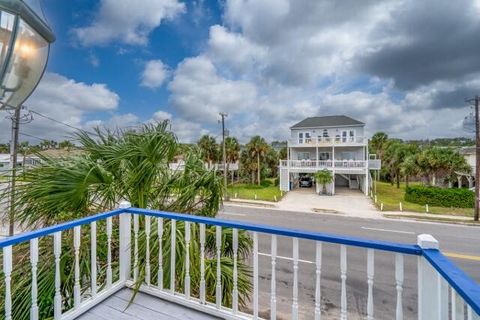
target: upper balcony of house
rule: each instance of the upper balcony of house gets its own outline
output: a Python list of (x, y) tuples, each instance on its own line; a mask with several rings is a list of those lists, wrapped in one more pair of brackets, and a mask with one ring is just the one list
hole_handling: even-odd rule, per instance
[(322, 117), (313, 117), (307, 118), (291, 127), (291, 134), (288, 143), (288, 147), (320, 147), (343, 146), (366, 146), (368, 142), (364, 135), (364, 128), (365, 124), (359, 121), (346, 116), (326, 116)]
[[(161, 211), (133, 208), (127, 203), (122, 203), (119, 209), (52, 226), (0, 240), (2, 266), (0, 302), (6, 319), (87, 319), (287, 319), (351, 319), (480, 319), (480, 286), (439, 251), (439, 243), (430, 235), (419, 235), (415, 244), (398, 243), (285, 228)], [(306, 256), (306, 247), (311, 247), (311, 256)], [(305, 294), (312, 289), (313, 296)]]

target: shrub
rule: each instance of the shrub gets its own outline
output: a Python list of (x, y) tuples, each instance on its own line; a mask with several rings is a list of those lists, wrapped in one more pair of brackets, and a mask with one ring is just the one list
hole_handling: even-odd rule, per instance
[(424, 205), (427, 204), (432, 206), (447, 207), (469, 208), (473, 208), (475, 203), (474, 192), (467, 189), (445, 189), (436, 187), (416, 186), (406, 187), (405, 198), (404, 196), (405, 201)]
[(260, 185), (263, 187), (270, 187), (272, 184), (272, 182), (268, 180), (265, 180), (261, 181)]

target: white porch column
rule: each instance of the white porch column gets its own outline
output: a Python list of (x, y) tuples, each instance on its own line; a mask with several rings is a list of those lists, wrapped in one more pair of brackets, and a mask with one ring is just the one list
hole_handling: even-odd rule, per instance
[[(441, 319), (448, 319), (447, 309), (448, 307), (448, 294), (445, 294), (444, 290), (448, 289), (444, 284), (441, 276), (423, 256), (418, 256), (418, 320)], [(417, 236), (417, 244), (423, 249), (439, 249), (439, 242), (431, 235), (427, 234), (422, 234)]]
[(365, 188), (364, 192), (367, 197), (369, 194), (369, 172), (367, 167), (365, 175)]
[(333, 178), (332, 191), (332, 195), (335, 195), (335, 170), (332, 170)]
[(458, 189), (459, 188), (463, 187), (462, 186), (462, 176), (457, 176)]
[(473, 186), (473, 177), (471, 176), (467, 176), (469, 188), (472, 188)]

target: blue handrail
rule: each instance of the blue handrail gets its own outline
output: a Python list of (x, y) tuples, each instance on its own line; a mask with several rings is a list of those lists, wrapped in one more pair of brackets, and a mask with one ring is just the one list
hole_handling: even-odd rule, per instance
[(480, 315), (480, 285), (478, 284), (454, 264), (437, 249), (423, 249), (423, 255), (426, 259), (442, 276), (455, 290), (476, 313)]
[(77, 226), (88, 224), (95, 221), (106, 219), (106, 218), (118, 215), (125, 211), (125, 209), (116, 209), (116, 210), (105, 212), (79, 219), (70, 221), (65, 223), (55, 225), (20, 234), (0, 240), (0, 248), (18, 244), (22, 242), (28, 241), (32, 239), (50, 235), (60, 231), (68, 230), (73, 228)]
[(403, 244), (383, 241), (369, 240), (353, 237), (299, 230), (271, 226), (258, 224), (253, 224), (244, 222), (199, 216), (146, 209), (132, 208), (127, 208), (126, 211), (130, 213), (137, 214), (147, 215), (151, 216), (192, 222), (245, 230), (263, 233), (273, 234), (290, 237), (294, 237), (302, 239), (313, 240), (332, 243), (381, 250), (413, 255), (421, 255), (422, 251), (420, 247), (416, 245)]

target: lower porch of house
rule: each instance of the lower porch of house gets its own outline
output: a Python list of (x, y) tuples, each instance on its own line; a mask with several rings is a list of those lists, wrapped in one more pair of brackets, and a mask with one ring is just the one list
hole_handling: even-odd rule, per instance
[[(327, 193), (332, 195), (336, 194), (336, 190), (341, 189), (359, 190), (368, 196), (368, 191), (371, 184), (371, 178), (369, 174), (364, 173), (348, 173), (332, 171), (333, 179), (332, 183), (325, 185)], [(302, 177), (310, 177), (312, 180), (312, 186), (311, 188), (312, 192), (319, 193), (323, 190), (323, 186), (316, 183), (314, 176), (316, 170), (292, 170), (280, 169), (280, 178), (279, 185), (281, 190), (285, 192), (301, 188), (300, 181)]]

